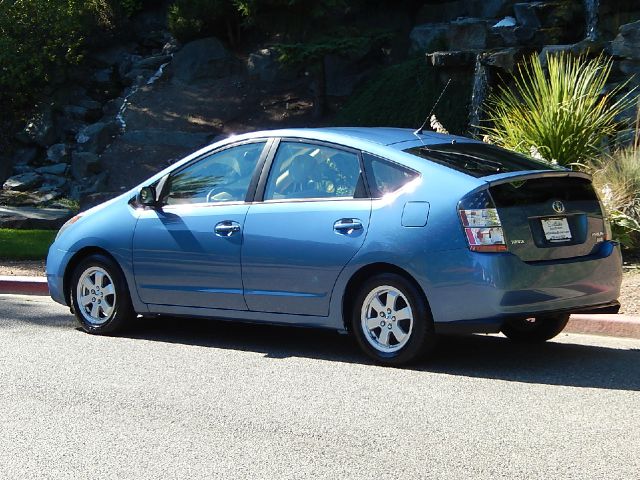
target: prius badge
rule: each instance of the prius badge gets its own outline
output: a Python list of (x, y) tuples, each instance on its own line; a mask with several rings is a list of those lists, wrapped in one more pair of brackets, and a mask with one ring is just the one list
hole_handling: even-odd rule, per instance
[(557, 200), (553, 202), (552, 205), (553, 210), (557, 213), (561, 213), (565, 212), (565, 207), (563, 203), (561, 201)]

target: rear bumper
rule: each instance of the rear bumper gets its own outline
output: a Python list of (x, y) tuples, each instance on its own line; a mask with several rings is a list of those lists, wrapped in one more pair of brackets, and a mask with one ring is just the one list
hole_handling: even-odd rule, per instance
[(467, 250), (456, 250), (440, 253), (428, 270), (428, 277), (425, 290), (438, 331), (459, 328), (452, 324), (459, 324), (461, 330), (482, 332), (497, 331), (506, 318), (565, 312), (570, 313), (584, 313), (599, 310), (603, 313), (609, 313), (619, 307), (618, 300), (622, 276), (622, 261), (619, 246), (613, 242), (604, 242), (594, 255), (568, 260), (527, 263), (510, 253), (498, 254), (487, 254), (471, 252)]

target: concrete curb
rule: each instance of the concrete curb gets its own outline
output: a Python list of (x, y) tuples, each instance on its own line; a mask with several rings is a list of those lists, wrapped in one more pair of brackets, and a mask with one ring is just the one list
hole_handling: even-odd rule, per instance
[[(602, 335), (640, 339), (640, 316), (636, 315), (608, 314), (576, 314), (571, 316), (570, 320), (564, 331), (571, 333)], [(0, 276), (0, 294), (49, 295), (46, 277), (8, 276)]]
[(633, 338), (640, 339), (640, 316), (636, 315), (612, 314), (575, 314), (571, 316), (568, 324), (564, 331), (572, 333), (590, 334)]
[(7, 294), (38, 295), (43, 295), (48, 296), (49, 292), (46, 277), (10, 276), (0, 276), (0, 294)]

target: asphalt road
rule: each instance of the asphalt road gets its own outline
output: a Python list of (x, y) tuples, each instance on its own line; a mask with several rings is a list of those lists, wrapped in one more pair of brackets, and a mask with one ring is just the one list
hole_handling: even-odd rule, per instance
[(568, 334), (537, 348), (516, 346), (500, 336), (471, 336), (445, 339), (436, 358), (406, 370), (372, 366), (349, 339), (330, 332), (287, 328), (226, 324), (221, 322), (177, 319), (143, 320), (125, 337), (96, 337), (78, 331), (68, 310), (43, 297), (0, 296), (0, 479), (143, 479), (239, 478), (290, 479), (316, 478), (337, 479), (500, 478), (513, 479), (640, 479), (640, 341)]

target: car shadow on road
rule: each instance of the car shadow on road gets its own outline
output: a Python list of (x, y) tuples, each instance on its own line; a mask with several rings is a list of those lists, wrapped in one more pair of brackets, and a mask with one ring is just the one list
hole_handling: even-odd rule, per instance
[[(640, 349), (621, 349), (552, 341), (536, 345), (516, 344), (501, 336), (489, 335), (443, 336), (434, 355), (406, 368), (418, 372), (426, 372), (518, 382), (636, 391), (640, 390)], [(162, 317), (154, 319), (142, 319), (125, 335), (131, 338), (225, 349), (258, 352), (269, 358), (281, 358), (300, 357), (347, 363), (374, 364), (368, 358), (361, 354), (351, 337), (324, 330), (236, 323), (221, 321)]]

